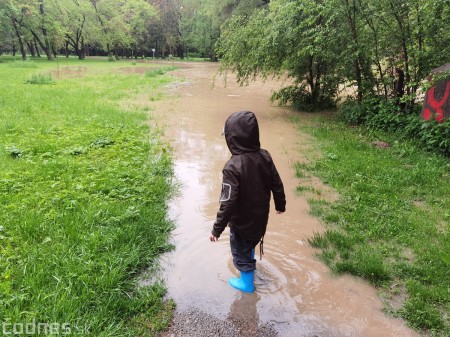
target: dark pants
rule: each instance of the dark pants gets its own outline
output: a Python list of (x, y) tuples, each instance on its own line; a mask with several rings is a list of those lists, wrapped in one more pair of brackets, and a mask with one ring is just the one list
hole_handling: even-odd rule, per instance
[(247, 240), (243, 238), (237, 233), (232, 229), (230, 229), (230, 243), (231, 251), (233, 258), (233, 262), (235, 266), (239, 271), (244, 272), (252, 271), (256, 269), (256, 261), (252, 255), (252, 251), (260, 241), (260, 239), (256, 240)]

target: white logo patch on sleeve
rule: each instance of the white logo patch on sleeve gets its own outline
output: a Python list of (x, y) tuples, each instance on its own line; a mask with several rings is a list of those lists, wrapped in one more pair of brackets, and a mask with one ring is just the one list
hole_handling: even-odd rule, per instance
[(222, 189), (221, 193), (220, 202), (226, 201), (230, 200), (231, 194), (231, 185), (226, 183), (223, 183), (222, 185)]

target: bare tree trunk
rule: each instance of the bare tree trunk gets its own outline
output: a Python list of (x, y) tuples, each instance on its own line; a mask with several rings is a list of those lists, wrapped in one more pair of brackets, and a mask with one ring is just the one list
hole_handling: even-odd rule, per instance
[(22, 60), (26, 60), (26, 54), (23, 41), (18, 27), (15, 19), (12, 19), (12, 22), (17, 39), (18, 39), (20, 51), (22, 56)]
[(313, 63), (314, 61), (313, 56), (310, 56), (309, 59), (309, 65), (308, 70), (309, 68), (308, 80), (307, 80), (310, 87), (311, 92), (311, 96), (315, 91), (314, 73), (313, 70)]
[(87, 52), (88, 49), (84, 42), (84, 40), (83, 36), (80, 37), (81, 49), (80, 47), (81, 51), (81, 59), (85, 59)]
[[(52, 60), (53, 59), (51, 49), (50, 43), (48, 37), (46, 28), (43, 26), (40, 27), (44, 40), (43, 43), (37, 38), (40, 44), (46, 55), (48, 60)], [(40, 11), (42, 18), (45, 14), (43, 1), (41, 0), (39, 5)], [(37, 37), (35, 33), (31, 33)]]
[[(401, 46), (403, 54), (404, 66), (404, 71), (406, 87), (406, 95), (410, 95), (411, 92), (409, 84), (411, 81), (410, 67), (409, 60), (409, 50), (407, 46), (407, 39), (408, 39), (405, 25), (402, 18), (396, 10), (395, 6), (391, 1), (391, 8), (396, 21), (400, 30)], [(409, 103), (411, 108), (414, 104), (414, 100)], [(402, 104), (402, 109), (404, 109), (406, 105)]]
[(43, 43), (40, 39), (38, 35), (32, 30), (30, 30), (33, 36), (38, 44), (44, 52), (46, 55), (48, 60), (52, 60), (53, 58), (50, 49), (48, 45)]
[(65, 45), (65, 55), (67, 59), (69, 56), (69, 43), (67, 39), (64, 45)]
[(80, 42), (77, 36), (74, 40), (70, 35), (66, 35), (66, 46), (68, 46), (70, 44), (73, 48), (75, 52), (79, 59), (83, 59), (82, 54), (80, 46)]
[(28, 42), (27, 41), (27, 46), (30, 53), (32, 57), (35, 57), (36, 55), (35, 49), (34, 45), (32, 41)]
[(35, 38), (33, 38), (33, 42), (36, 52), (37, 56), (40, 57), (41, 57), (41, 56), (38, 44)]
[(11, 34), (12, 40), (12, 55), (15, 56), (16, 54), (16, 49), (15, 40), (13, 34)]

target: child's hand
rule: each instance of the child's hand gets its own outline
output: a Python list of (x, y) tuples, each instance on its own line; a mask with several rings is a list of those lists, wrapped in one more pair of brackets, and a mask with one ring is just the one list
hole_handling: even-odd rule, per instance
[(213, 235), (210, 236), (210, 241), (213, 242), (217, 242), (218, 240), (218, 238)]
[(276, 210), (276, 214), (283, 214), (285, 212), (277, 211)]

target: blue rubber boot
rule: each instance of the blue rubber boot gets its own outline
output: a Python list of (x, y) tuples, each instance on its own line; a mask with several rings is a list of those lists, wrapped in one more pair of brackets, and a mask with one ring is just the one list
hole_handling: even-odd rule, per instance
[(229, 279), (228, 283), (233, 287), (239, 290), (247, 293), (251, 293), (255, 291), (254, 282), (254, 271), (250, 271), (248, 272), (240, 272), (240, 278), (233, 278)]

